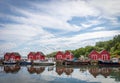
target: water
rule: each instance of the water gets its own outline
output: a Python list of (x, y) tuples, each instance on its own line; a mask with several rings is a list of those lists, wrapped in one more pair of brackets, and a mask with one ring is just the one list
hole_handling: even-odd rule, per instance
[(13, 65), (11, 66), (0, 66), (0, 83), (120, 83), (120, 69), (118, 66), (117, 68), (105, 67), (101, 68), (97, 67), (87, 67), (89, 66), (75, 68), (71, 67), (62, 67), (48, 66), (44, 67), (46, 66), (17, 66)]

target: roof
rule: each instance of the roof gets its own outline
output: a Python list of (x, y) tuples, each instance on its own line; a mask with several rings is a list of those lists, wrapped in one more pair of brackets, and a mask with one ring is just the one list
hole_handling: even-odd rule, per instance
[(28, 55), (32, 53), (33, 55), (37, 54), (34, 52), (30, 52)]
[(103, 50), (99, 53), (101, 54), (102, 53), (108, 53), (109, 55), (109, 52), (105, 50)]
[(73, 55), (72, 52), (68, 51), (66, 51), (65, 54), (69, 54), (68, 53), (71, 55)]
[(44, 52), (39, 51), (41, 52), (38, 52), (35, 54), (39, 53), (44, 56), (46, 56), (42, 53)]
[(8, 52), (6, 53), (5, 54), (5, 55), (9, 55), (12, 54)]
[(17, 56), (22, 56), (17, 52), (11, 52)]
[(89, 55), (95, 53), (99, 54), (96, 50), (92, 50)]

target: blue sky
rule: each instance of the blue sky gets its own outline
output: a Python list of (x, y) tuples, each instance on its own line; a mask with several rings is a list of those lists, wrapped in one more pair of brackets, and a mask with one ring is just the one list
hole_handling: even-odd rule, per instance
[(114, 36), (120, 34), (120, 0), (0, 0), (0, 52), (1, 56), (6, 52), (19, 52), (21, 55), (25, 56), (31, 51), (41, 51), (45, 53), (46, 54), (50, 53), (54, 51), (63, 50), (61, 51), (67, 50), (74, 49), (88, 45), (95, 45), (96, 42), (100, 41), (104, 41), (112, 39)]

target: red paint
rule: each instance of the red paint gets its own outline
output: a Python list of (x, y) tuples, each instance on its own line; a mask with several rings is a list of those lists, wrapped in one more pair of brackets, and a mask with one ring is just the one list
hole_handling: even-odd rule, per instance
[(65, 60), (72, 60), (73, 58), (73, 54), (71, 53), (72, 52), (66, 51), (64, 55), (65, 55)]
[(110, 60), (110, 53), (108, 51), (104, 50), (99, 53), (94, 50), (88, 55), (91, 60), (102, 60), (107, 61), (105, 60)]
[(36, 59), (35, 54), (35, 52), (30, 52), (28, 55), (28, 60), (35, 60)]
[(64, 56), (63, 52), (59, 51), (58, 51), (55, 57), (57, 61), (58, 60), (63, 60)]
[(45, 60), (45, 56), (42, 52), (38, 52), (35, 54), (36, 60)]
[(28, 60), (45, 60), (45, 55), (41, 52), (36, 52), (38, 53), (32, 52), (31, 51), (28, 55)]
[(6, 53), (4, 56), (4, 58), (6, 61), (11, 60), (17, 61), (21, 60), (21, 58), (20, 54), (16, 52), (11, 52), (13, 53)]
[(100, 54), (94, 50), (88, 55), (91, 60), (99, 60), (100, 58)]
[(101, 57), (99, 58), (102, 60), (110, 60), (110, 53), (108, 51), (104, 50), (100, 52)]
[(74, 58), (72, 53), (68, 51), (67, 51), (64, 53), (60, 51), (58, 51), (55, 57), (57, 61), (58, 60), (72, 60)]
[(8, 61), (10, 57), (10, 54), (12, 53), (6, 53), (4, 56), (4, 60)]

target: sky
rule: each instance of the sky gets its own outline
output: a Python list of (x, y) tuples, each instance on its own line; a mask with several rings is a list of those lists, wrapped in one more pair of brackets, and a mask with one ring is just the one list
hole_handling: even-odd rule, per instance
[(111, 39), (116, 35), (120, 34), (120, 0), (0, 0), (0, 56), (2, 56), (7, 52), (19, 52), (22, 56), (26, 56), (29, 52), (34, 52), (41, 51), (45, 54), (48, 54), (55, 51), (73, 50), (82, 47), (89, 45), (95, 45), (96, 42), (101, 41), (106, 41)]

